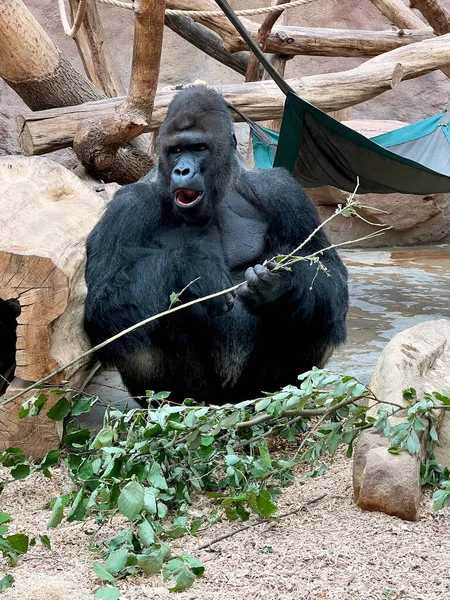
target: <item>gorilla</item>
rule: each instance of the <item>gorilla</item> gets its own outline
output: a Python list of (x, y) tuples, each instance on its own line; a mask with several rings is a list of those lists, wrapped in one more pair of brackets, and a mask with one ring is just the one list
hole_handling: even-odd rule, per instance
[(6, 386), (6, 380), (9, 380), (14, 370), (15, 364), (16, 340), (17, 317), (21, 314), (21, 309), (18, 300), (14, 299), (4, 300), (0, 298), (0, 394)]
[[(272, 391), (295, 381), (298, 375), (314, 366), (323, 367), (335, 347), (345, 341), (348, 294), (346, 269), (334, 249), (325, 250), (321, 256), (322, 270), (310, 261), (298, 261), (289, 270), (273, 270), (271, 258), (292, 252), (320, 223), (315, 207), (287, 170), (278, 168), (263, 170), (246, 168), (238, 152), (233, 125), (225, 99), (211, 88), (195, 86), (180, 90), (171, 103), (157, 139), (158, 164), (144, 179), (119, 189), (87, 240), (85, 328), (93, 346), (142, 320), (169, 308), (171, 294), (185, 289), (180, 298), (184, 303), (245, 282), (237, 291), (192, 306), (148, 324), (124, 336), (98, 351), (101, 362), (117, 367), (131, 396), (145, 396), (146, 390), (171, 392), (171, 398), (180, 401), (189, 396), (200, 402), (220, 404), (258, 397), (262, 390)], [(300, 252), (305, 256), (330, 246), (329, 241), (321, 229)]]

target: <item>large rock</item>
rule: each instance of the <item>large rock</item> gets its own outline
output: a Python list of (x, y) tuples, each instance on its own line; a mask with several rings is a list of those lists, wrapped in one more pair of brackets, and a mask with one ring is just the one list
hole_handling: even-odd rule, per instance
[[(418, 399), (426, 392), (440, 391), (450, 387), (450, 320), (441, 319), (422, 323), (396, 335), (383, 350), (372, 377), (370, 388), (378, 399), (406, 406), (402, 391), (413, 386), (416, 390)], [(362, 509), (377, 510), (409, 520), (418, 519), (421, 495), (420, 486), (420, 461), (424, 453), (424, 443), (418, 456), (405, 452), (395, 455), (388, 453), (389, 439), (382, 435), (371, 431), (365, 431), (359, 436), (355, 452), (353, 470), (354, 495), (356, 504)], [(445, 446), (450, 438), (444, 436), (441, 441), (440, 456), (450, 458), (450, 445)], [(449, 414), (444, 414), (440, 429), (444, 428), (447, 434), (450, 433)], [(402, 415), (398, 415), (393, 423), (399, 423)]]
[[(337, 244), (350, 240), (358, 240), (373, 233), (377, 228), (369, 223), (380, 225), (386, 225), (392, 228), (380, 236), (360, 241), (347, 246), (373, 248), (391, 246), (442, 243), (450, 241), (450, 194), (415, 195), (409, 194), (391, 194), (387, 195), (375, 194), (355, 195), (366, 208), (358, 211), (365, 220), (354, 217), (348, 218), (340, 216), (332, 220), (326, 227), (326, 232), (333, 243)], [(322, 220), (327, 219), (333, 214), (338, 204), (345, 204), (349, 193), (330, 187), (307, 190), (308, 194), (317, 206)]]

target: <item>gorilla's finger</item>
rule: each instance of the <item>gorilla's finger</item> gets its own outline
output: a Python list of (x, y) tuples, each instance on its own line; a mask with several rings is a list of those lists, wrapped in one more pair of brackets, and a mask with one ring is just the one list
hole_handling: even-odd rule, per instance
[(264, 266), (258, 264), (254, 266), (254, 270), (259, 279), (266, 283), (270, 283), (270, 281), (272, 277), (272, 275), (268, 269)]
[(245, 276), (246, 282), (249, 286), (253, 286), (258, 284), (258, 280), (259, 280), (254, 268), (253, 267), (249, 267), (245, 272)]

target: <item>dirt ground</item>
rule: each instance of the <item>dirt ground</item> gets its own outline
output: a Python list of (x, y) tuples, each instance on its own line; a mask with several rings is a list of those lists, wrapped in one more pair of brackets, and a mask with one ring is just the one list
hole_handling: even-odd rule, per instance
[[(205, 575), (197, 580), (192, 588), (182, 593), (171, 594), (161, 576), (141, 577), (119, 583), (123, 600), (174, 600), (304, 600), (308, 599), (371, 600), (403, 599), (408, 600), (446, 600), (450, 598), (450, 508), (434, 514), (431, 510), (431, 493), (425, 493), (419, 522), (407, 522), (379, 513), (363, 512), (352, 503), (351, 462), (340, 456), (320, 479), (307, 479), (299, 471), (293, 485), (285, 489), (279, 500), (280, 512), (287, 512), (323, 494), (325, 498), (304, 511), (269, 524), (259, 525), (200, 552), (196, 550), (200, 545), (241, 526), (235, 522), (217, 523), (196, 537), (178, 539), (172, 546), (177, 551), (189, 551), (205, 564)], [(84, 532), (95, 529), (94, 523), (63, 524), (55, 530), (44, 531), (50, 513), (48, 502), (63, 490), (67, 491), (68, 482), (63, 468), (57, 468), (51, 481), (39, 475), (9, 485), (0, 497), (0, 507), (14, 516), (10, 531), (37, 535), (48, 532), (52, 545), (51, 552), (38, 544), (11, 569), (5, 560), (0, 559), (0, 573), (10, 572), (17, 582), (0, 596), (2, 600), (88, 600), (101, 585), (91, 568), (96, 556), (87, 549), (89, 537)], [(207, 512), (209, 501), (200, 497), (193, 507), (194, 513)], [(107, 537), (113, 532), (104, 528), (98, 538)]]

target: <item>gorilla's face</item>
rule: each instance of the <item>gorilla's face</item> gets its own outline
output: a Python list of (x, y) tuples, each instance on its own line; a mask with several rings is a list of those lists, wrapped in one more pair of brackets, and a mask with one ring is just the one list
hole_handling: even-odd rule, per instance
[(171, 196), (175, 209), (186, 221), (202, 224), (207, 223), (214, 215), (216, 206), (223, 198), (233, 177), (234, 168), (237, 163), (236, 146), (232, 122), (225, 102), (221, 96), (212, 90), (201, 87), (193, 87), (180, 92), (171, 104), (166, 119), (161, 127), (158, 139), (159, 162), (158, 169), (162, 183)]

